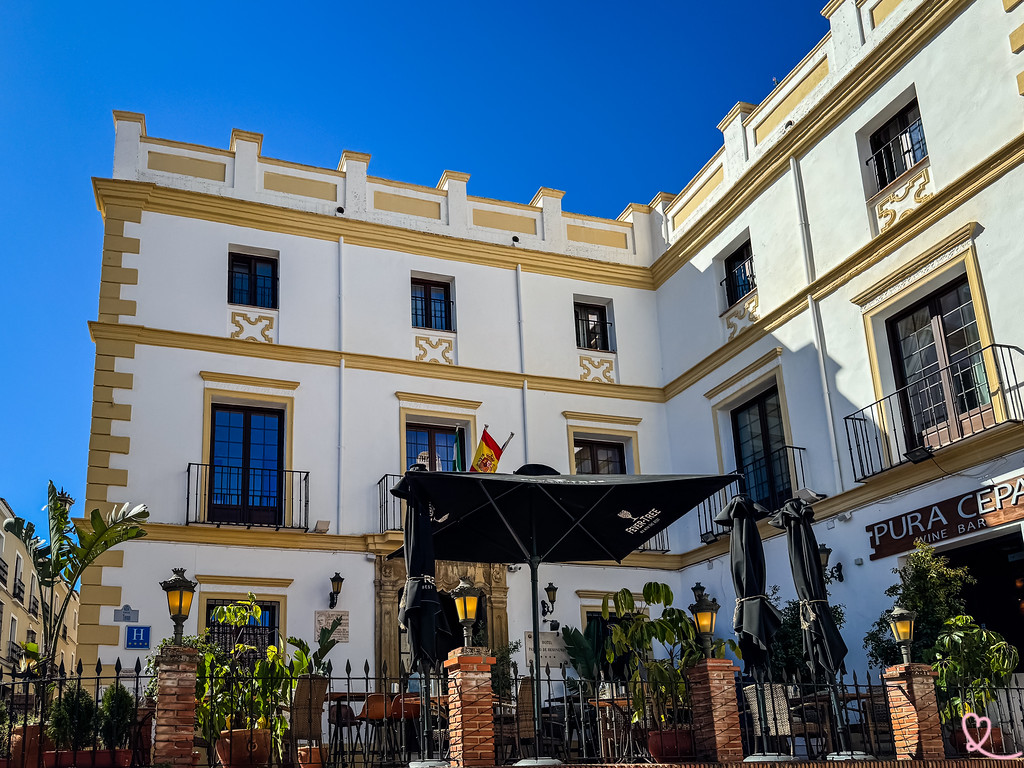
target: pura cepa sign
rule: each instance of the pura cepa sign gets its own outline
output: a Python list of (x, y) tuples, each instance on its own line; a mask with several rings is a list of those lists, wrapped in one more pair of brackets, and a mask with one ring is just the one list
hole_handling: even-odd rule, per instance
[(868, 525), (866, 529), (873, 552), (869, 559), (874, 560), (911, 550), (918, 539), (934, 545), (979, 530), (1018, 520), (1024, 519), (1024, 474), (1011, 479), (960, 495)]

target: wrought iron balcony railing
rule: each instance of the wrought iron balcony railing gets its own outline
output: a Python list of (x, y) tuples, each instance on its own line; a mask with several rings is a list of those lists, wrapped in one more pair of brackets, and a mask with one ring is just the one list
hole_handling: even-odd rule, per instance
[(866, 164), (873, 166), (877, 188), (879, 192), (917, 163), (924, 159), (928, 153), (921, 120), (917, 119), (906, 128), (867, 159)]
[(576, 318), (576, 332), (577, 348), (582, 349), (588, 349), (598, 351), (614, 352), (611, 341), (611, 335), (612, 323), (608, 321), (603, 321), (586, 318)]
[(29, 610), (29, 614), (33, 617), (38, 618), (40, 613), (40, 603), (39, 598), (34, 595), (30, 596)]
[(309, 510), (309, 471), (250, 468), (191, 463), (187, 465), (186, 524), (234, 525), (248, 527), (266, 527), (308, 530)]
[(9, 641), (7, 652), (7, 659), (12, 662), (19, 660), (22, 654), (22, 649), (20, 644), (14, 641)]
[(777, 449), (767, 456), (746, 464), (738, 473), (742, 477), (698, 506), (698, 524), (701, 541), (708, 545), (729, 532), (713, 521), (735, 494), (746, 493), (756, 502), (771, 511), (780, 508), (798, 489), (806, 487), (804, 456), (805, 448), (786, 445)]
[(934, 451), (1005, 422), (1017, 422), (1024, 419), (1024, 402), (1016, 369), (1024, 366), (1024, 350), (1014, 346), (993, 344), (921, 377), (870, 405), (844, 418), (848, 443), (856, 479), (860, 481), (901, 464), (926, 460)]
[(749, 256), (731, 268), (720, 284), (726, 292), (727, 306), (731, 307), (744, 297), (756, 290), (756, 281), (753, 266), (753, 257)]
[(404, 506), (401, 500), (391, 494), (390, 490), (401, 480), (402, 475), (394, 474), (384, 474), (377, 484), (380, 518), (380, 532), (395, 531), (400, 531), (404, 529)]
[(21, 579), (16, 577), (13, 586), (13, 591), (13, 598), (23, 603), (25, 591), (25, 584)]
[(0, 558), (0, 584), (1, 582), (5, 588), (8, 584), (9, 567), (5, 559)]
[(659, 552), (664, 553), (670, 551), (670, 543), (668, 531), (667, 529), (660, 532), (636, 549), (637, 551), (644, 552)]

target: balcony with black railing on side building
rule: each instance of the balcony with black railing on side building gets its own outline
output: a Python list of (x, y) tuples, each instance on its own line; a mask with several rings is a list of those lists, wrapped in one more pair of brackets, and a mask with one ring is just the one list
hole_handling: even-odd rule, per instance
[(8, 564), (5, 559), (0, 558), (0, 582), (4, 587), (8, 587), (9, 568)]
[(40, 602), (38, 597), (33, 594), (30, 598), (28, 609), (29, 615), (35, 618), (38, 618), (40, 614)]
[(860, 481), (907, 462), (917, 463), (929, 459), (935, 451), (1004, 423), (1024, 421), (1024, 402), (1018, 368), (1024, 369), (1024, 350), (1014, 346), (992, 344), (921, 376), (877, 401), (844, 418), (847, 440), (856, 479)]
[(20, 644), (14, 641), (9, 641), (7, 648), (7, 659), (12, 662), (19, 660), (22, 654), (22, 648)]
[(230, 525), (234, 526), (308, 530), (309, 510), (309, 471), (189, 463), (186, 472), (186, 524)]
[(785, 444), (765, 456), (747, 464), (736, 473), (741, 477), (699, 505), (697, 511), (699, 533), (702, 543), (709, 544), (728, 534), (728, 530), (713, 521), (735, 495), (743, 493), (769, 511), (776, 511), (801, 488), (806, 488), (805, 448)]
[(12, 593), (14, 598), (20, 602), (24, 602), (25, 588), (25, 584), (21, 579), (16, 577), (13, 586)]

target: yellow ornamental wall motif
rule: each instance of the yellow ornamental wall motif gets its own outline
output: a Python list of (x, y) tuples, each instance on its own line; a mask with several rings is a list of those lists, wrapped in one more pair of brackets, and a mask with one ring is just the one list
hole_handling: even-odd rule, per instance
[(416, 361), (455, 365), (454, 354), (454, 343), (452, 339), (448, 338), (421, 336), (416, 336), (414, 340)]
[(580, 381), (592, 381), (616, 384), (614, 370), (614, 360), (606, 358), (599, 358), (583, 355), (579, 356), (579, 363), (581, 371), (580, 376)]
[(925, 189), (930, 181), (929, 168), (923, 168), (919, 173), (915, 174), (903, 185), (878, 203), (876, 207), (880, 234), (885, 232), (898, 221), (910, 214), (917, 206), (930, 198), (933, 194)]
[(231, 312), (230, 321), (232, 328), (230, 338), (258, 342), (275, 343), (274, 333), (275, 317), (268, 315), (262, 315), (250, 316), (247, 312)]

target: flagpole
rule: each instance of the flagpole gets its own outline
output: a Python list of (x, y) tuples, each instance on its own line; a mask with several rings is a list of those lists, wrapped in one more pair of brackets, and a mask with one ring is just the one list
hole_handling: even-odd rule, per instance
[(505, 442), (501, 447), (501, 452), (503, 453), (508, 444), (509, 444), (515, 433), (514, 432), (510, 432), (510, 434), (508, 438)]

